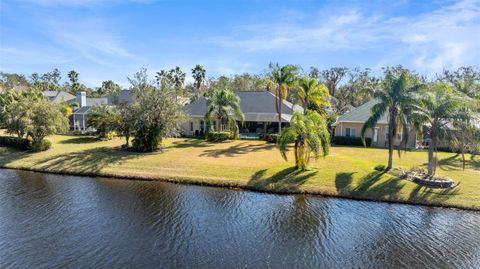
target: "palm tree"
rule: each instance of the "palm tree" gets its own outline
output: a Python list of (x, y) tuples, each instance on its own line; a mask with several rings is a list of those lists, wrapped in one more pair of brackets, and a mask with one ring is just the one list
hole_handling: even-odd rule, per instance
[(312, 151), (316, 159), (323, 153), (324, 156), (328, 155), (330, 144), (330, 137), (325, 120), (321, 115), (316, 112), (309, 110), (307, 110), (305, 114), (295, 112), (290, 122), (290, 126), (282, 131), (279, 136), (277, 144), (283, 158), (287, 160), (288, 145), (294, 141), (294, 146), (295, 166), (297, 169), (304, 170), (306, 169), (310, 160)]
[(454, 89), (446, 84), (440, 83), (430, 85), (420, 98), (420, 105), (416, 107), (412, 114), (416, 126), (423, 128), (426, 132), (425, 134), (430, 140), (428, 148), (428, 175), (433, 176), (435, 173), (435, 161), (434, 154), (437, 149), (438, 143), (441, 138), (446, 137), (448, 133), (452, 131), (456, 124), (460, 122), (467, 123), (471, 117), (469, 109), (465, 109), (473, 102), (466, 96), (454, 91)]
[(235, 138), (238, 136), (239, 130), (237, 122), (244, 122), (244, 116), (241, 110), (240, 103), (240, 98), (236, 96), (234, 92), (226, 88), (216, 88), (211, 91), (207, 98), (207, 111), (205, 117), (208, 123), (212, 127), (212, 122), (214, 118), (218, 119), (220, 126), (220, 131), (228, 130), (228, 131), (232, 132)]
[(169, 88), (173, 83), (173, 79), (170, 72), (164, 71), (166, 70), (162, 70), (159, 72), (157, 72), (155, 77), (158, 85), (161, 89)]
[(282, 105), (283, 101), (287, 99), (288, 91), (293, 88), (297, 80), (298, 67), (293, 65), (286, 65), (281, 67), (277, 64), (272, 64), (272, 62), (269, 66), (270, 70), (270, 76), (271, 82), (275, 91), (276, 99), (276, 109), (278, 113), (278, 119), (279, 117), (278, 126), (279, 132), (281, 132), (282, 112)]
[(102, 139), (110, 139), (113, 137), (109, 137), (113, 131), (117, 130), (119, 123), (119, 117), (116, 110), (116, 107), (102, 104), (93, 108), (90, 112), (88, 116), (87, 121), (88, 126), (94, 127), (97, 131), (98, 137)]
[(371, 115), (362, 127), (361, 134), (362, 139), (365, 139), (365, 134), (368, 129), (373, 129), (386, 112), (388, 115), (388, 147), (389, 153), (387, 170), (392, 169), (393, 161), (394, 139), (400, 129), (404, 129), (402, 140), (399, 149), (402, 145), (405, 147), (408, 140), (408, 134), (409, 114), (411, 113), (415, 99), (413, 95), (422, 85), (418, 82), (418, 78), (407, 70), (400, 68), (389, 68), (385, 70), (385, 76), (380, 90), (374, 92), (374, 97), (379, 101), (371, 109)]
[(305, 108), (305, 114), (307, 109), (313, 109), (318, 110), (318, 112), (322, 114), (326, 114), (325, 108), (331, 106), (328, 100), (330, 96), (328, 88), (324, 84), (319, 83), (317, 79), (308, 77), (303, 77), (299, 82), (297, 88), (295, 92), (295, 99), (301, 106)]
[(170, 70), (169, 73), (175, 88), (176, 93), (177, 97), (178, 95), (181, 91), (182, 90), (185, 79), (186, 74), (185, 73), (181, 71), (180, 67), (176, 66), (175, 68)]
[(198, 91), (199, 91), (204, 80), (206, 71), (201, 65), (197, 64), (192, 70), (192, 74), (194, 81), (194, 88)]

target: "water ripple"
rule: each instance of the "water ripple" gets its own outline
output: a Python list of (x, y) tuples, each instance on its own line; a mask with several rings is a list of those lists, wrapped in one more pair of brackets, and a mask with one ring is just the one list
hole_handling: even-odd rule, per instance
[(275, 195), (204, 187), (186, 186), (164, 183), (63, 176), (5, 170), (0, 170), (0, 268), (55, 268), (60, 267), (159, 268), (385, 268), (480, 268), (480, 213), (459, 210), (357, 201), (301, 195)]

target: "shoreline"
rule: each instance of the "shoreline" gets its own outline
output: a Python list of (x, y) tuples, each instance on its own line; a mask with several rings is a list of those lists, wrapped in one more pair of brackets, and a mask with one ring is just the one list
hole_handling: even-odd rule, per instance
[(153, 181), (177, 184), (223, 188), (235, 190), (251, 191), (253, 192), (282, 195), (308, 195), (332, 198), (339, 198), (359, 201), (378, 202), (394, 204), (403, 204), (415, 206), (437, 207), (439, 208), (464, 210), (480, 212), (480, 207), (473, 207), (458, 205), (448, 205), (432, 202), (413, 202), (400, 199), (379, 199), (364, 197), (357, 197), (350, 195), (334, 194), (322, 191), (304, 190), (285, 190), (279, 189), (275, 190), (266, 188), (262, 188), (248, 185), (230, 182), (215, 183), (211, 182), (203, 181), (199, 179), (193, 179), (169, 177), (152, 177), (133, 175), (107, 173), (83, 172), (72, 172), (48, 170), (35, 168), (15, 167), (0, 165), (0, 169), (16, 170), (67, 176), (96, 177), (108, 178), (121, 180), (144, 181)]

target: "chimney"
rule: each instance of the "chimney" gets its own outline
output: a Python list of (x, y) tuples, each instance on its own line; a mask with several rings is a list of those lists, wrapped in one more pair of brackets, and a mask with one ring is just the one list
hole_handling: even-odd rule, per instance
[(80, 107), (80, 108), (86, 106), (86, 92), (82, 92), (84, 91), (77, 93), (76, 100), (78, 103)]

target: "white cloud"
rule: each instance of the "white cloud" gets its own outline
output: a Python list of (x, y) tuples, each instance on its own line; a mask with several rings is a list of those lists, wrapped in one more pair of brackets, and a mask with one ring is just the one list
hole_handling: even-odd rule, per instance
[[(441, 7), (431, 12), (417, 15), (412, 17), (391, 17), (375, 15), (366, 15), (359, 10), (336, 11), (334, 15), (330, 15), (324, 10), (320, 21), (313, 19), (311, 23), (293, 23), (246, 25), (239, 27), (234, 34), (212, 38), (210, 41), (221, 46), (239, 49), (249, 53), (279, 51), (285, 52), (318, 51), (338, 52), (343, 51), (373, 51), (378, 50), (380, 54), (388, 56), (381, 63), (392, 64), (407, 63), (418, 69), (434, 72), (446, 68), (455, 68), (461, 65), (478, 64), (480, 60), (480, 0), (463, 0), (450, 5)], [(391, 57), (393, 61), (389, 61), (388, 57)]]
[(115, 66), (123, 62), (136, 62), (142, 60), (132, 53), (122, 45), (124, 41), (121, 35), (116, 34), (112, 27), (108, 27), (103, 19), (93, 18), (85, 18), (70, 20), (57, 18), (56, 20), (48, 20), (44, 22), (44, 34), (49, 37), (55, 42), (64, 47), (73, 54), (83, 57), (97, 64)]

